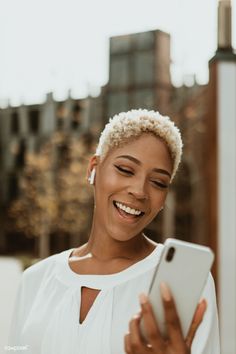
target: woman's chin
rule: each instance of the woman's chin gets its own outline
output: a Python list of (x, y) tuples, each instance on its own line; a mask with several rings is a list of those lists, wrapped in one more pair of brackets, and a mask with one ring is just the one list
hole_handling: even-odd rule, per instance
[(110, 230), (109, 234), (111, 238), (115, 241), (124, 242), (128, 241), (132, 239), (138, 235), (142, 235), (142, 230), (139, 230), (131, 232), (130, 231), (119, 228), (114, 229), (114, 227)]

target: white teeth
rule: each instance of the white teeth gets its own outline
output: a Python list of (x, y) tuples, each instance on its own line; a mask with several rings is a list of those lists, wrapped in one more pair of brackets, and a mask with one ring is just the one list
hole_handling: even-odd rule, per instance
[(134, 209), (133, 209), (122, 204), (118, 202), (115, 202), (115, 203), (119, 209), (120, 208), (122, 210), (123, 210), (127, 213), (134, 215), (140, 215), (141, 213), (141, 211)]

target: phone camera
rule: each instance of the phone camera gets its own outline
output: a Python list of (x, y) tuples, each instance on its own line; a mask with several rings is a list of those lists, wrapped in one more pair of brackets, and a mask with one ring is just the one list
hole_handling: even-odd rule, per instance
[(169, 262), (173, 259), (175, 251), (175, 248), (174, 247), (170, 247), (168, 250), (166, 257), (166, 261)]

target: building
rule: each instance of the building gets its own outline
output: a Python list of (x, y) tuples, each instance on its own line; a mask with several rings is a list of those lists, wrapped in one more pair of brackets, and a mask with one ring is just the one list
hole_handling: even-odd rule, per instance
[[(6, 253), (12, 251), (11, 247), (4, 229), (6, 214), (6, 210), (11, 201), (17, 198), (19, 190), (18, 185), (21, 174), (25, 165), (25, 158), (27, 153), (37, 153), (45, 142), (49, 140), (56, 131), (63, 131), (78, 137), (85, 132), (89, 132), (91, 126), (91, 133), (95, 134), (101, 129), (95, 118), (97, 113), (98, 115), (101, 110), (100, 98), (87, 97), (86, 99), (77, 100), (70, 98), (62, 102), (56, 102), (53, 98), (52, 94), (48, 94), (44, 103), (42, 104), (14, 107), (9, 107), (0, 110), (0, 222), (1, 226), (0, 231), (0, 252)], [(22, 240), (22, 248), (26, 250), (32, 246), (28, 238), (25, 244)]]
[(104, 118), (107, 119), (117, 113), (128, 110), (132, 108), (138, 108), (157, 109), (161, 112), (166, 112), (169, 106), (172, 88), (170, 76), (170, 36), (166, 33), (158, 30), (141, 33), (138, 33), (114, 37), (110, 38), (110, 57), (109, 82), (104, 88)]
[(236, 82), (236, 54), (233, 50), (231, 40), (231, 2), (227, 0), (223, 0), (219, 2), (218, 13), (218, 47), (215, 55), (211, 60), (209, 64), (210, 76), (208, 88), (208, 97), (207, 131), (208, 139), (206, 149), (206, 172), (208, 196), (207, 201), (208, 218), (209, 222), (208, 227), (208, 232), (210, 239), (210, 244), (216, 254), (216, 258), (215, 271), (217, 275), (217, 283), (221, 330), (222, 353), (228, 354), (232, 354), (236, 352), (236, 341), (235, 337), (236, 329), (236, 280), (235, 276), (236, 262), (236, 185)]

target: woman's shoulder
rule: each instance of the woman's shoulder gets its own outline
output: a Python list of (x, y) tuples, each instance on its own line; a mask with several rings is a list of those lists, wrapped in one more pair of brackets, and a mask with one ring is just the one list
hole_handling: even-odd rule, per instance
[(55, 254), (54, 254), (44, 259), (40, 260), (29, 267), (25, 270), (24, 271), (22, 276), (23, 280), (27, 280), (28, 281), (32, 280), (33, 282), (37, 282), (44, 277), (53, 273), (59, 264), (61, 264), (65, 258), (67, 253), (71, 251), (70, 250), (66, 250), (59, 253)]

